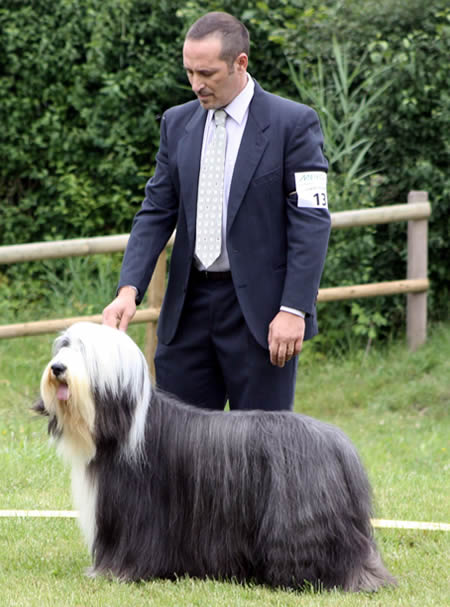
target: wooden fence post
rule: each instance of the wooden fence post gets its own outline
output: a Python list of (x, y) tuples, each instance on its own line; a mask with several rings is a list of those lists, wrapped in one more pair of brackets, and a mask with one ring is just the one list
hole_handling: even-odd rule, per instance
[[(428, 219), (408, 220), (408, 233), (407, 248), (408, 252), (407, 265), (407, 279), (427, 279), (428, 252), (427, 247), (428, 229)], [(409, 293), (407, 296), (407, 340), (410, 350), (414, 351), (426, 341), (427, 325), (427, 291), (417, 293)], [(424, 191), (411, 191), (408, 195), (408, 203), (428, 202), (428, 193)]]
[[(156, 265), (148, 291), (147, 302), (149, 308), (160, 308), (164, 297), (166, 277), (166, 262), (167, 256), (166, 249), (163, 249)], [(157, 344), (157, 320), (147, 323), (146, 341), (145, 344), (145, 356), (148, 363), (151, 375), (155, 379), (154, 357)]]

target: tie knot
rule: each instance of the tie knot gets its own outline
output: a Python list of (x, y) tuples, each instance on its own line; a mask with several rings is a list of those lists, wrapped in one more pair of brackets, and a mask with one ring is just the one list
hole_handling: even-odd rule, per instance
[(226, 110), (218, 109), (220, 110), (215, 110), (214, 114), (214, 118), (216, 126), (224, 126), (225, 124), (226, 119), (227, 115), (225, 111)]

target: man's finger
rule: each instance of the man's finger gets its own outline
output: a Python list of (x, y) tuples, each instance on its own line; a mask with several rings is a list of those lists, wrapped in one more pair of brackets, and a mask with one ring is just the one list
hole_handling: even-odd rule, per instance
[(284, 367), (284, 366), (287, 361), (287, 349), (286, 344), (282, 343), (279, 345), (278, 352), (278, 366), (280, 367)]
[(303, 344), (303, 337), (296, 340), (294, 348), (294, 353), (295, 357), (297, 355), (301, 352)]
[(105, 308), (102, 315), (102, 323), (113, 328), (116, 328), (118, 323), (119, 319), (116, 313), (114, 313), (111, 309)]
[(134, 315), (134, 311), (129, 311), (127, 308), (123, 313), (120, 319), (120, 322), (118, 327), (120, 331), (126, 332), (127, 329), (130, 321)]
[(270, 360), (273, 365), (277, 365), (278, 355), (278, 344), (277, 344), (272, 341), (269, 347), (270, 356)]

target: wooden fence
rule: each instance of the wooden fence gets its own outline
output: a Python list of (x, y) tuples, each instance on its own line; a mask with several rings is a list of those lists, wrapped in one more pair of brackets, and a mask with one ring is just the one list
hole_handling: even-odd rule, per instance
[[(324, 302), (403, 293), (407, 294), (407, 339), (410, 350), (414, 350), (426, 341), (427, 306), (427, 291), (429, 287), (427, 276), (427, 260), (428, 220), (431, 210), (427, 192), (415, 191), (409, 193), (407, 203), (369, 209), (338, 212), (331, 215), (333, 229), (338, 229), (403, 221), (408, 220), (407, 244), (408, 254), (406, 279), (388, 282), (319, 289), (318, 302)], [(128, 234), (121, 235), (29, 244), (5, 246), (0, 247), (0, 265), (55, 258), (61, 258), (124, 251), (128, 240)], [(166, 251), (162, 252), (148, 290), (147, 308), (138, 310), (132, 323), (148, 323), (145, 355), (151, 364), (156, 344), (156, 327), (165, 287)], [(57, 332), (80, 320), (85, 320), (101, 323), (101, 315), (68, 318), (4, 325), (0, 325), (0, 339), (27, 336)]]

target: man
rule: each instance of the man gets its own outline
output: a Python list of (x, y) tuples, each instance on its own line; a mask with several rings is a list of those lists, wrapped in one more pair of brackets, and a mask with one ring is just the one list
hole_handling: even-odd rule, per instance
[(297, 360), (303, 341), (317, 334), (315, 303), (331, 228), (326, 196), (327, 163), (322, 152), (323, 139), (316, 113), (311, 108), (267, 93), (248, 75), (249, 35), (243, 24), (229, 14), (213, 12), (199, 19), (188, 31), (183, 48), (184, 67), (197, 100), (169, 109), (162, 118), (160, 143), (154, 176), (149, 180), (141, 210), (136, 214), (124, 258), (117, 297), (104, 311), (104, 323), (125, 330), (147, 288), (159, 255), (176, 226), (168, 283), (158, 327), (158, 345), (155, 357), (156, 378), (158, 386), (197, 406), (223, 410), (227, 399), (231, 409), (289, 409), (293, 405)]

